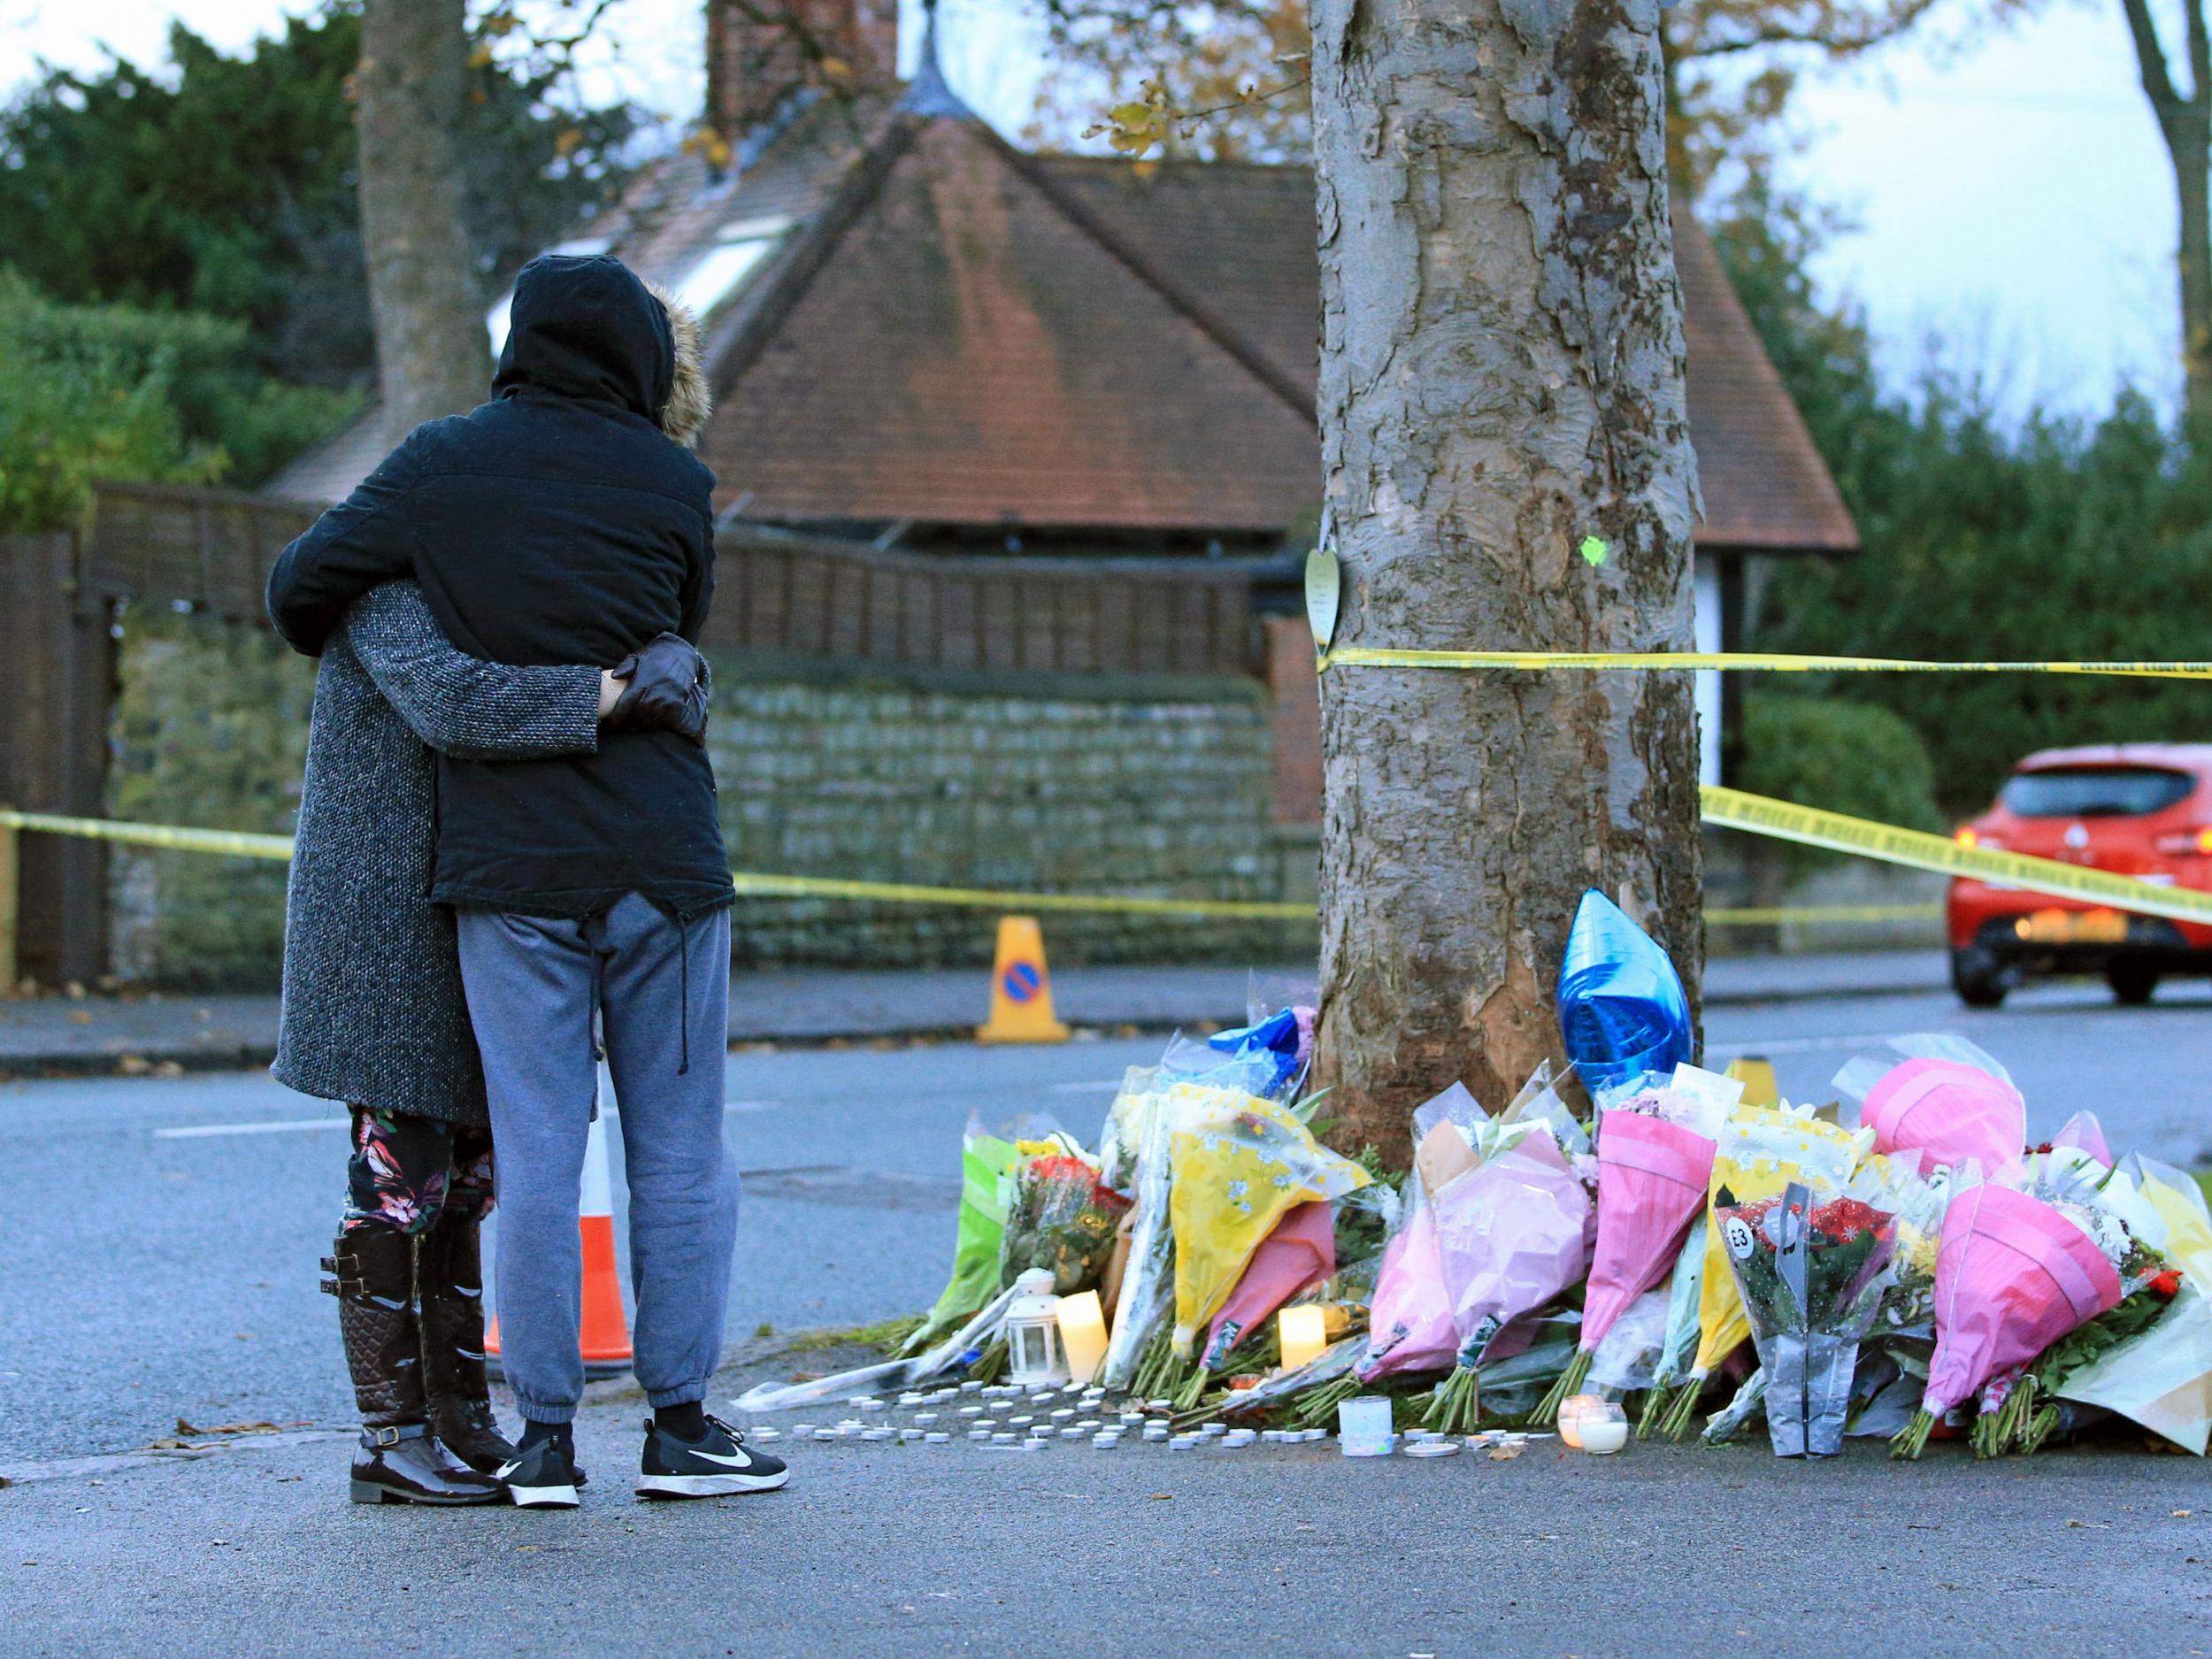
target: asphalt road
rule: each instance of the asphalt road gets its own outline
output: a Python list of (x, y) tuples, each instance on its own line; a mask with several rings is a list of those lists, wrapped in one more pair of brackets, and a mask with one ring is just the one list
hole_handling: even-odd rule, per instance
[[(349, 1404), (336, 1363), (332, 1305), (314, 1287), (342, 1190), (342, 1116), (259, 1076), (214, 1074), (175, 1079), (36, 1082), (0, 1085), (0, 1471), (21, 1461), (138, 1448), (188, 1422), (341, 1423)], [(1148, 1038), (1031, 1049), (955, 1046), (739, 1053), (729, 1064), (730, 1136), (746, 1176), (729, 1335), (844, 1325), (917, 1310), (935, 1299), (949, 1261), (960, 1133), (972, 1111), (994, 1123), (1017, 1111), (1048, 1111), (1086, 1138), (1094, 1133), (1124, 1068), (1156, 1059), (1162, 1042)], [(1823, 1098), (1827, 1078), (1866, 1041), (1899, 1032), (1942, 1028), (1973, 1034), (2011, 1068), (2030, 1100), (2032, 1129), (2047, 1135), (2084, 1105), (2101, 1112), (2116, 1148), (2142, 1148), (2182, 1164), (2212, 1161), (2212, 997), (2179, 987), (2147, 1010), (2120, 1010), (2088, 989), (2050, 987), (2016, 996), (1999, 1012), (1968, 1014), (1945, 997), (1859, 998), (1719, 1010), (1708, 1033), (1716, 1061), (1741, 1049), (1768, 1053), (1793, 1098)]]
[[(319, 1654), (342, 1650), (796, 1654), (1281, 1652), (1319, 1655), (1636, 1655), (1903, 1650), (1936, 1655), (2206, 1653), (2212, 1599), (2212, 1483), (2198, 1461), (2103, 1448), (1982, 1466), (1942, 1446), (1922, 1466), (1893, 1466), (1869, 1445), (1818, 1469), (1779, 1463), (1757, 1445), (1717, 1451), (1642, 1445), (1608, 1463), (1540, 1448), (1514, 1462), (1351, 1463), (1322, 1448), (1177, 1454), (1140, 1445), (995, 1456), (971, 1447), (799, 1446), (790, 1492), (717, 1504), (648, 1508), (626, 1491), (641, 1405), (606, 1385), (579, 1424), (587, 1464), (603, 1473), (579, 1513), (374, 1511), (342, 1502), (347, 1413), (328, 1303), (312, 1287), (339, 1191), (339, 1118), (258, 1077), (207, 1076), (0, 1087), (0, 1650), (27, 1655), (131, 1652)], [(732, 1335), (849, 1323), (918, 1308), (936, 1294), (949, 1248), (958, 1132), (969, 1115), (1044, 1110), (1091, 1133), (1123, 1068), (1157, 1056), (1147, 1039), (1021, 1051), (961, 1047), (741, 1054), (731, 1064), (731, 1133), (748, 1178)], [(2212, 1151), (2212, 1023), (2203, 997), (2121, 1012), (2090, 992), (2052, 988), (1976, 1016), (1931, 995), (1729, 1008), (1713, 1020), (1714, 1053), (1764, 1051), (1791, 1094), (1810, 1098), (1866, 1039), (1920, 1028), (1970, 1032), (2014, 1069), (2041, 1133), (2085, 1104), (2100, 1110), (2114, 1140), (2189, 1163)], [(256, 1419), (304, 1426), (205, 1453), (141, 1452), (182, 1417), (200, 1427)], [(718, 1400), (762, 1372), (741, 1365), (718, 1381)]]

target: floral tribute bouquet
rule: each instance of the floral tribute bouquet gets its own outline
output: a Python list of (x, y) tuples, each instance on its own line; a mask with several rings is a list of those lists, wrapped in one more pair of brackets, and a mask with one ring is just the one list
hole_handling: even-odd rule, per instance
[[(2076, 1197), (2043, 1197), (2008, 1186), (1984, 1181), (1955, 1193), (1943, 1217), (1935, 1279), (1935, 1348), (1921, 1409), (1893, 1442), (1895, 1455), (1917, 1458), (1936, 1423), (1955, 1407), (1974, 1401), (2000, 1372), (2027, 1366), (2056, 1342), (2109, 1310), (2164, 1269), (2157, 1255), (2135, 1240), (2116, 1214)], [(2035, 1389), (2009, 1388), (1980, 1437), (1979, 1449), (2000, 1449), (2027, 1432), (2021, 1420), (2033, 1411)]]
[(1765, 1406), (1773, 1450), (1779, 1456), (1839, 1455), (1860, 1342), (1872, 1324), (1893, 1265), (1896, 1212), (1883, 1171), (1873, 1168), (1839, 1189), (1816, 1190), (1793, 1181), (1779, 1195), (1741, 1202), (1725, 1187), (1716, 1195), (1714, 1212), (1765, 1377)]
[(1596, 1352), (1621, 1315), (1672, 1270), (1691, 1225), (1705, 1207), (1717, 1133), (1728, 1106), (1710, 1093), (1654, 1086), (1601, 1110), (1597, 1142), (1596, 1234), (1577, 1356), (1537, 1407), (1531, 1422), (1555, 1414), (1562, 1401), (1582, 1387)]
[(1425, 1424), (1447, 1432), (1470, 1432), (1479, 1422), (1478, 1370), (1493, 1340), (1509, 1324), (1541, 1308), (1580, 1282), (1587, 1271), (1591, 1197), (1547, 1123), (1535, 1123), (1479, 1166), (1456, 1178), (1432, 1199), (1439, 1259), (1450, 1300), (1457, 1344), (1455, 1371), (1439, 1388)]
[(1887, 1155), (1916, 1154), (1923, 1174), (1970, 1162), (1992, 1176), (2020, 1157), (2025, 1133), (2025, 1103), (2003, 1067), (1977, 1045), (1945, 1033), (1923, 1033), (1893, 1038), (1875, 1052), (1857, 1056), (1838, 1072), (1833, 1084), (1842, 1096), (1860, 1102), (1862, 1126), (1872, 1132), (1874, 1150)]
[(1707, 1223), (1702, 1207), (1693, 1217), (1669, 1279), (1666, 1325), (1637, 1430), (1639, 1438), (1652, 1431), (1663, 1417), (1671, 1391), (1687, 1377), (1701, 1338), (1699, 1317)]
[(1233, 1289), (1215, 1317), (1202, 1363), (1207, 1371), (1220, 1371), (1240, 1342), (1286, 1302), (1333, 1276), (1336, 1271), (1336, 1225), (1332, 1203), (1312, 1201), (1292, 1206), (1254, 1252)]
[(1687, 1432), (1709, 1377), (1750, 1334), (1750, 1328), (1728, 1259), (1727, 1245), (1715, 1211), (1724, 1187), (1739, 1203), (1779, 1195), (1793, 1180), (1816, 1190), (1840, 1190), (1860, 1159), (1863, 1136), (1816, 1119), (1807, 1110), (1738, 1105), (1728, 1115), (1717, 1141), (1708, 1205), (1704, 1261), (1700, 1277), (1699, 1341), (1691, 1366), (1669, 1401), (1658, 1427), (1677, 1440)]
[(1040, 1267), (1054, 1273), (1056, 1293), (1066, 1296), (1097, 1285), (1111, 1254), (1119, 1221), (1131, 1202), (1102, 1183), (1098, 1164), (1062, 1136), (1047, 1142), (1020, 1141), (1016, 1144), (1017, 1159), (1009, 1172), (1000, 1261), (1001, 1287), (1010, 1286), (1021, 1272)]
[(1256, 1251), (1286, 1213), (1297, 1205), (1336, 1200), (1370, 1184), (1373, 1177), (1359, 1164), (1324, 1148), (1289, 1108), (1250, 1094), (1207, 1112), (1179, 1116), (1171, 1131), (1169, 1210), (1174, 1242), (1175, 1323), (1171, 1344), (1178, 1357), (1190, 1358), (1200, 1333), (1230, 1298)]

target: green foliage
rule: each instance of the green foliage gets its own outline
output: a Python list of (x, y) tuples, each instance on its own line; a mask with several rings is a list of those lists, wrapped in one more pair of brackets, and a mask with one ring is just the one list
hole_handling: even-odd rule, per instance
[(157, 314), (120, 306), (65, 306), (43, 300), (12, 271), (0, 271), (0, 533), (65, 527), (81, 514), (91, 482), (100, 478), (207, 484), (227, 476), (255, 482), (283, 457), (349, 414), (355, 401), (351, 394), (281, 384), (251, 367), (242, 325), (194, 314)]
[[(1910, 828), (1939, 832), (1946, 826), (1935, 798), (1933, 763), (1910, 723), (1889, 709), (1853, 700), (1755, 691), (1745, 696), (1741, 787), (1754, 793)], [(1794, 865), (1812, 864), (1837, 856), (1777, 841)]]
[[(2198, 597), (2212, 558), (2212, 472), (2139, 396), (2124, 394), (2093, 424), (2039, 414), (2008, 423), (1974, 380), (1932, 371), (1909, 398), (1880, 388), (1862, 321), (1816, 304), (1805, 270), (1822, 228), (1804, 211), (1752, 190), (1716, 234), (1732, 277), (1856, 518), (1864, 549), (1855, 558), (1791, 562), (1778, 571), (1752, 625), (1754, 649), (1964, 659), (2212, 659), (2212, 618)], [(2212, 734), (2212, 703), (2200, 685), (2024, 674), (1931, 677), (1867, 675), (1851, 680), (1852, 700), (1892, 710), (1917, 733), (1933, 763), (1938, 802), (1955, 816), (1985, 807), (2010, 764), (2039, 747), (2085, 742), (2200, 739)]]
[[(374, 347), (357, 226), (355, 131), (348, 84), (359, 52), (358, 4), (338, 0), (233, 58), (179, 25), (170, 33), (171, 69), (157, 73), (117, 59), (96, 75), (53, 71), (0, 113), (0, 250), (40, 288), (56, 298), (205, 313), (242, 323), (260, 369), (326, 386), (358, 382), (374, 368)], [(636, 123), (628, 108), (579, 112), (560, 107), (558, 65), (534, 58), (491, 61), (472, 62), (462, 142), (469, 169), (465, 207), (487, 302), (519, 264), (568, 232), (580, 212), (608, 199), (622, 180), (619, 156)]]
[[(131, 608), (123, 613), (108, 807), (114, 818), (281, 834), (293, 831), (314, 683), (313, 667), (265, 630), (247, 630), (211, 617)], [(119, 925), (118, 968), (128, 977), (182, 988), (275, 989), (280, 958), (287, 866), (279, 862), (118, 848), (111, 877)]]

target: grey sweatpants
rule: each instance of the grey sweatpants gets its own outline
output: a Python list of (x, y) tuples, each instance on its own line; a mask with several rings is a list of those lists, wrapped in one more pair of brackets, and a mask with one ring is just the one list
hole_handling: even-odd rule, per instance
[(583, 923), (466, 909), (458, 913), (459, 952), (465, 993), (485, 1071), (495, 1146), (498, 1233), (495, 1283), (503, 1370), (525, 1417), (547, 1424), (572, 1420), (581, 1396), (580, 1194), (596, 1071), (592, 1039), (593, 1009), (599, 1009), (619, 1114), (628, 1188), (634, 1374), (654, 1408), (700, 1401), (720, 1356), (738, 1202), (738, 1179), (723, 1139), (730, 930), (726, 910), (680, 924), (634, 894)]

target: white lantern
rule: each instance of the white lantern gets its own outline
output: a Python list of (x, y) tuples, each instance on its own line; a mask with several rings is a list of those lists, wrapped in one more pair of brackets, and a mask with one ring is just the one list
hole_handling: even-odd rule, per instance
[(1015, 1283), (1016, 1294), (1006, 1313), (1004, 1330), (1010, 1357), (1009, 1382), (1023, 1387), (1066, 1384), (1070, 1375), (1058, 1327), (1059, 1297), (1052, 1292), (1056, 1276), (1048, 1270), (1031, 1269), (1019, 1275)]

